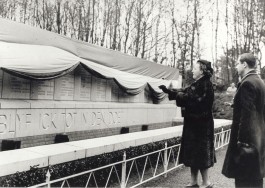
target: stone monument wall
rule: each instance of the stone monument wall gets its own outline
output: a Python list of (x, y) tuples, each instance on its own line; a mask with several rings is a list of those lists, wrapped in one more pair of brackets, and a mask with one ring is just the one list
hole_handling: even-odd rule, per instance
[(175, 103), (165, 100), (159, 104), (154, 104), (147, 91), (145, 91), (135, 96), (131, 96), (121, 91), (113, 80), (107, 80), (96, 77), (90, 74), (79, 66), (74, 72), (52, 80), (29, 80), (14, 76), (0, 70), (0, 143), (3, 139), (21, 141), (21, 147), (27, 147), (54, 143), (55, 134), (64, 134), (68, 135), (70, 141), (119, 134), (122, 127), (128, 127), (130, 132), (141, 131), (143, 125), (147, 125), (149, 129), (153, 129), (172, 126), (172, 119), (180, 115)]

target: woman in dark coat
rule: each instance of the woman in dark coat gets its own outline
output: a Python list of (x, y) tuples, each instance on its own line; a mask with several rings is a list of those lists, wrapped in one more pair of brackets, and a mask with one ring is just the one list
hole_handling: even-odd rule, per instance
[(184, 123), (182, 136), (179, 162), (191, 168), (191, 182), (186, 187), (198, 187), (198, 172), (201, 172), (203, 182), (201, 186), (209, 188), (213, 186), (212, 185), (209, 180), (208, 175), (208, 169), (213, 166), (216, 161), (215, 155), (214, 144), (214, 124), (212, 112), (212, 108), (214, 99), (214, 92), (212, 82), (210, 81), (213, 71), (211, 67), (211, 62), (203, 60), (198, 60), (195, 64), (193, 70), (193, 77), (196, 81), (186, 88), (178, 90), (168, 89), (163, 85), (158, 87), (168, 94), (170, 100), (176, 100), (177, 106), (185, 108), (183, 115), (184, 117)]

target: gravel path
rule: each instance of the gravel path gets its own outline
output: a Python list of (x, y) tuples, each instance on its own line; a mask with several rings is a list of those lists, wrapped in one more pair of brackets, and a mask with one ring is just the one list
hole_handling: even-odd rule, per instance
[[(179, 188), (184, 187), (189, 183), (190, 177), (190, 172), (189, 168), (184, 167), (181, 169), (169, 172), (167, 178), (162, 177), (162, 176), (152, 181), (142, 185), (142, 187), (170, 187)], [(215, 163), (214, 167), (210, 169), (210, 181), (214, 184), (214, 188), (227, 188), (234, 187), (234, 179), (229, 179), (222, 175), (221, 172), (224, 159), (226, 152), (227, 147), (224, 147), (224, 148), (217, 151), (216, 154), (217, 159), (217, 163)], [(201, 178), (199, 173), (199, 184), (201, 184)], [(265, 181), (264, 183), (264, 188), (265, 186)]]

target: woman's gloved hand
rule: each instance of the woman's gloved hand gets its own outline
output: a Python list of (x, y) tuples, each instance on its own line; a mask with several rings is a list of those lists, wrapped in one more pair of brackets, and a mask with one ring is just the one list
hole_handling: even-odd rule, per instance
[(167, 88), (165, 85), (160, 85), (159, 88), (165, 93), (169, 93), (170, 90), (168, 89)]

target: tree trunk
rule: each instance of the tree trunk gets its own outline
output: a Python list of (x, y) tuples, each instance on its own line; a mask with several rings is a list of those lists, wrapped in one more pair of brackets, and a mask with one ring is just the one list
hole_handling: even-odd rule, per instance
[(195, 38), (195, 34), (197, 19), (197, 8), (196, 3), (197, 5), (197, 0), (194, 0), (194, 19), (192, 31), (192, 35), (191, 48), (191, 54), (190, 58), (191, 64), (191, 68), (193, 68), (193, 60), (194, 46)]
[(140, 42), (141, 27), (142, 17), (142, 7), (143, 1), (141, 0), (139, 2), (139, 4), (137, 8), (137, 23), (136, 27), (137, 31), (135, 42), (135, 55), (137, 58), (140, 48), (139, 50)]
[(228, 83), (230, 83), (230, 79), (229, 64), (229, 53), (228, 46), (229, 34), (228, 19), (228, 0), (226, 0), (226, 12), (225, 23), (227, 31), (226, 46), (226, 63), (227, 75)]
[(88, 0), (88, 5), (86, 19), (87, 24), (85, 25), (87, 25), (86, 28), (85, 41), (88, 42), (89, 41), (90, 27), (90, 12), (91, 0)]
[(60, 35), (61, 31), (61, 14), (60, 16), (61, 12), (61, 4), (60, 0), (58, 1), (57, 2), (57, 8), (56, 19), (57, 29), (57, 33), (59, 33)]
[(141, 58), (144, 58), (145, 52), (146, 38), (146, 26), (147, 28), (146, 22), (143, 22), (143, 38), (142, 49)]
[(217, 13), (216, 18), (216, 23), (215, 38), (215, 62), (213, 62), (214, 66), (217, 62), (217, 57), (218, 59), (217, 53), (218, 39), (218, 33), (219, 19), (219, 3), (218, 1), (220, 0), (216, 0), (216, 9)]
[(95, 21), (95, 0), (92, 0), (92, 27), (90, 35), (91, 41), (93, 44), (94, 42), (94, 31), (95, 27), (94, 29)]
[(125, 22), (126, 26), (125, 33), (124, 50), (124, 53), (127, 53), (127, 43), (129, 38), (130, 32), (130, 24), (132, 13), (134, 6), (135, 1), (132, 1), (129, 5), (129, 9), (126, 15)]

